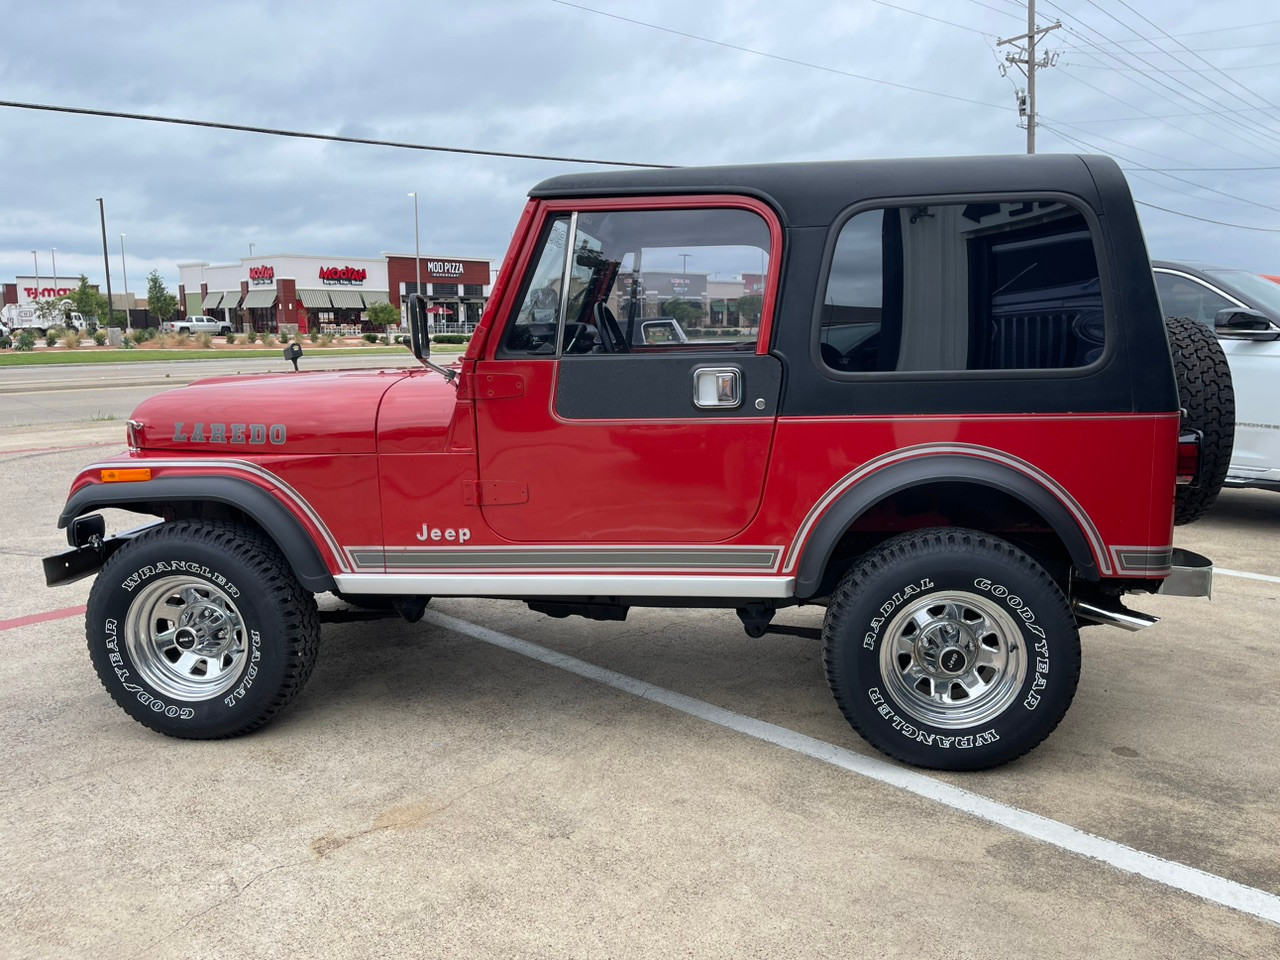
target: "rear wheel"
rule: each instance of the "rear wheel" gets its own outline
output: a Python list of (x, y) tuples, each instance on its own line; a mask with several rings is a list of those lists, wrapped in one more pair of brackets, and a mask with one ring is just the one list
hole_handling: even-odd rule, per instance
[(1172, 317), (1165, 320), (1178, 389), (1180, 404), (1185, 413), (1182, 423), (1184, 428), (1197, 431), (1202, 435), (1200, 482), (1194, 486), (1179, 486), (1176, 493), (1174, 519), (1176, 524), (1187, 524), (1202, 517), (1215, 501), (1225, 480), (1231, 458), (1234, 440), (1235, 408), (1231, 373), (1225, 353), (1213, 332), (1203, 324), (1188, 318)]
[(104, 566), (91, 590), (85, 622), (90, 656), (105, 688), (125, 712), (147, 727), (170, 736), (192, 739), (225, 738), (247, 733), (266, 723), (292, 701), (310, 676), (317, 655), (319, 626), (314, 599), (299, 583), (276, 546), (252, 529), (226, 522), (177, 521), (157, 527), (120, 548)]
[(971, 530), (943, 528), (903, 534), (873, 550), (848, 572), (832, 596), (823, 627), (827, 677), (846, 719), (865, 740), (890, 757), (921, 767), (950, 770), (984, 769), (1009, 762), (1039, 745), (1059, 724), (1073, 698), (1081, 666), (1078, 630), (1060, 588), (1027, 554), (1004, 541)]

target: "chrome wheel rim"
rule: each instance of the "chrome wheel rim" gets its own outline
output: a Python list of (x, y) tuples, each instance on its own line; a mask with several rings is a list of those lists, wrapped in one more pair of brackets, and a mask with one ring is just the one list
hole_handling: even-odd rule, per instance
[(130, 606), (123, 633), (129, 656), (142, 678), (159, 693), (174, 700), (191, 702), (211, 699), (229, 690), (239, 679), (247, 660), (243, 618), (229, 596), (219, 588), (201, 580), (180, 576), (163, 578), (145, 587)]
[(886, 632), (879, 654), (881, 678), (896, 703), (912, 718), (935, 727), (954, 729), (984, 724), (1001, 714), (1016, 699), (1027, 674), (1027, 654), (1017, 625), (1011, 615), (985, 597), (964, 592), (934, 593), (907, 606), (894, 617)]

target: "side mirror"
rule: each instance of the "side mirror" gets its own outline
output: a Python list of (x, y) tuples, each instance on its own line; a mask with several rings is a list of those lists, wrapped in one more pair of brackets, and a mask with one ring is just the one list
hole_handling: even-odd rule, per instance
[(1260, 341), (1272, 341), (1280, 339), (1280, 329), (1265, 315), (1259, 311), (1247, 308), (1229, 307), (1219, 311), (1215, 316), (1214, 327), (1219, 338)]
[(439, 373), (448, 381), (457, 386), (455, 380), (457, 370), (440, 366), (430, 360), (430, 337), (427, 326), (427, 300), (422, 294), (416, 293), (409, 296), (408, 305), (411, 349), (415, 357), (428, 368)]
[(291, 342), (284, 348), (283, 353), (284, 358), (292, 363), (295, 372), (298, 372), (298, 361), (304, 353), (301, 344), (297, 342)]
[(427, 301), (424, 295), (416, 293), (410, 295), (408, 301), (408, 317), (410, 332), (410, 348), (415, 357), (421, 361), (425, 361), (430, 356), (430, 338), (427, 326)]

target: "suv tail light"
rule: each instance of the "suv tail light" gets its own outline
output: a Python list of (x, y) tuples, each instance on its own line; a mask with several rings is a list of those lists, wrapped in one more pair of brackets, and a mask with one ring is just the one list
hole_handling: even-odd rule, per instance
[(1178, 442), (1177, 467), (1177, 477), (1176, 481), (1178, 485), (1193, 485), (1198, 482), (1201, 462), (1201, 434), (1197, 431), (1189, 431), (1180, 434)]

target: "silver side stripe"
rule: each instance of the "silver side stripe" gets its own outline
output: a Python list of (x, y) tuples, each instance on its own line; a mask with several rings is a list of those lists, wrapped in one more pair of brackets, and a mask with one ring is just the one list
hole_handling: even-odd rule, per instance
[(483, 568), (497, 569), (642, 570), (717, 570), (729, 572), (774, 572), (781, 557), (782, 547), (750, 549), (616, 547), (612, 548), (569, 547), (563, 548), (438, 548), (391, 547), (384, 550), (374, 547), (351, 547), (347, 551), (356, 572), (373, 569), (402, 570), (478, 569)]
[(1115, 546), (1110, 548), (1117, 572), (1135, 574), (1167, 574), (1171, 568), (1173, 547), (1158, 548)]
[(463, 574), (342, 574), (335, 577), (337, 588), (344, 594), (508, 597), (563, 596), (730, 598), (787, 598), (794, 593), (794, 578), (779, 576), (706, 576), (615, 575)]

